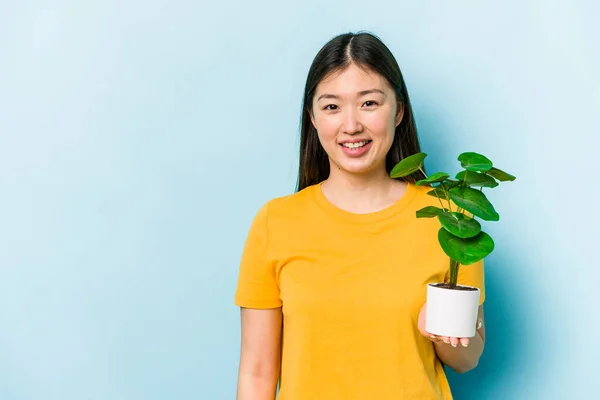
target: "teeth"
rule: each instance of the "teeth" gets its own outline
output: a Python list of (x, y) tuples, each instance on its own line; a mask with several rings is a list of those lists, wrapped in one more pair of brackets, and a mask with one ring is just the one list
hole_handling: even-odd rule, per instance
[(343, 146), (345, 147), (354, 149), (357, 148), (364, 146), (367, 142), (368, 141), (360, 141), (362, 142), (350, 143), (344, 143)]

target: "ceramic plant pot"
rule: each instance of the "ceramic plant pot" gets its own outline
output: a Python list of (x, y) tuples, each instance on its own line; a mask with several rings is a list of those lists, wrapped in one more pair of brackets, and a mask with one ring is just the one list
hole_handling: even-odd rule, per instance
[(475, 335), (480, 295), (480, 289), (474, 287), (461, 285), (456, 288), (448, 288), (448, 284), (438, 283), (430, 283), (427, 287), (426, 320), (426, 331), (435, 335), (440, 336), (463, 338), (471, 338)]

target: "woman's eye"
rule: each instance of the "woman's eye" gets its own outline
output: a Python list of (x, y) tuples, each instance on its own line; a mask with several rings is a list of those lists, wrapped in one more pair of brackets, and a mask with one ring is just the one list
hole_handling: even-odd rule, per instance
[(364, 103), (367, 107), (376, 105), (378, 104), (374, 101), (367, 101)]
[(326, 106), (325, 105), (324, 110), (335, 110), (333, 109), (337, 108), (337, 106), (333, 104), (330, 104)]

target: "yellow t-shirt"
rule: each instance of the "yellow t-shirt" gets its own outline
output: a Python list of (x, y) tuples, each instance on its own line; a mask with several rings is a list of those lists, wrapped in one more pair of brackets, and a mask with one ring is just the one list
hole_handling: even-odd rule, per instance
[[(243, 251), (235, 299), (237, 306), (257, 309), (282, 307), (284, 320), (279, 400), (346, 400), (451, 399), (452, 395), (441, 363), (436, 356), (433, 343), (419, 334), (417, 327), (418, 313), (425, 302), (427, 283), (447, 281), (449, 260), (438, 245), (437, 232), (441, 226), (436, 218), (416, 218), (415, 211), (428, 205), (439, 205), (437, 198), (425, 194), (430, 188), (409, 184), (404, 196), (391, 206), (380, 211), (366, 214), (355, 214), (338, 208), (328, 201), (317, 184), (291, 195), (274, 199), (266, 203), (255, 216)], [(459, 282), (481, 288), (480, 305), (485, 299), (483, 261), (459, 269)]]

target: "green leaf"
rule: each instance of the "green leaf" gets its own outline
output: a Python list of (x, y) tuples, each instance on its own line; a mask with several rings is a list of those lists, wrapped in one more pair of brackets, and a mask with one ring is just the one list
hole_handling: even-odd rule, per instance
[(465, 152), (460, 154), (457, 161), (460, 161), (463, 168), (470, 171), (483, 171), (481, 172), (489, 171), (493, 166), (492, 162), (489, 159), (482, 155), (474, 152)]
[(427, 153), (420, 152), (407, 157), (403, 159), (395, 165), (390, 173), (390, 178), (399, 178), (407, 176), (413, 173), (418, 171), (423, 165), (424, 160), (427, 156)]
[(438, 197), (444, 200), (448, 200), (448, 196), (446, 196), (446, 194), (443, 188), (444, 187), (445, 187), (447, 191), (461, 184), (460, 183), (459, 181), (453, 180), (448, 179), (445, 183), (441, 183), (432, 190), (426, 193), (429, 195), (434, 197)]
[(440, 228), (438, 232), (438, 240), (445, 254), (462, 265), (469, 265), (481, 260), (490, 254), (494, 249), (494, 243), (492, 238), (486, 233), (482, 231), (477, 235), (473, 237), (465, 239), (454, 236), (444, 228)]
[(499, 216), (498, 214), (483, 192), (468, 187), (464, 187), (451, 188), (449, 192), (451, 198), (458, 206), (479, 217), (487, 221), (499, 221)]
[(499, 169), (495, 168), (491, 168), (490, 170), (486, 172), (489, 176), (490, 175), (498, 180), (502, 182), (507, 181), (513, 181), (517, 178), (516, 177)]
[(439, 213), (445, 211), (440, 208), (433, 206), (428, 206), (421, 209), (416, 212), (416, 217), (419, 218), (429, 218), (438, 216)]
[(441, 224), (447, 231), (460, 238), (468, 238), (473, 237), (480, 233), (481, 229), (480, 223), (475, 219), (468, 217), (461, 213), (455, 212), (442, 212), (437, 215)]
[(443, 183), (445, 187), (449, 190), (460, 185), (461, 183), (460, 181), (448, 179), (447, 181)]
[(447, 196), (442, 188), (438, 186), (434, 189), (426, 193), (431, 196), (439, 198), (443, 200), (448, 200), (448, 196)]
[(456, 179), (463, 181), (469, 186), (482, 187), (488, 187), (492, 188), (499, 185), (494, 178), (483, 173), (470, 171), (465, 170), (460, 172), (456, 175)]
[(441, 182), (448, 178), (450, 176), (446, 173), (440, 172), (438, 172), (424, 179), (417, 181), (415, 185), (420, 186), (424, 184), (429, 184), (434, 183)]

